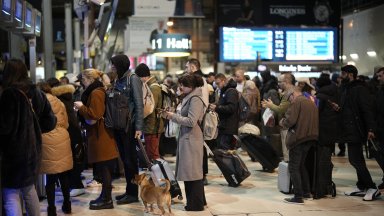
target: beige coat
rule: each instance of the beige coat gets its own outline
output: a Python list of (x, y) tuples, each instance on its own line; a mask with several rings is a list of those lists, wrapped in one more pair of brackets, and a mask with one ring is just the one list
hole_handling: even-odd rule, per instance
[(56, 127), (51, 131), (47, 133), (42, 133), (42, 159), (40, 172), (46, 174), (54, 174), (61, 173), (68, 170), (72, 169), (73, 165), (72, 154), (69, 134), (67, 130), (68, 126), (68, 118), (64, 104), (56, 97), (48, 93), (46, 95), (48, 100), (57, 119)]

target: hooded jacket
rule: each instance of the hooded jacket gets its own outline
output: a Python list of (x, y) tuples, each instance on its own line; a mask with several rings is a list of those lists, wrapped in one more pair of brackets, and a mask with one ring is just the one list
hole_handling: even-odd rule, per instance
[(132, 114), (132, 121), (134, 127), (136, 131), (143, 131), (143, 109), (144, 111), (143, 99), (142, 82), (139, 77), (135, 74), (129, 71), (130, 62), (126, 55), (117, 55), (113, 57), (112, 56), (111, 61), (114, 65), (117, 71), (118, 79), (115, 83), (115, 88), (121, 92), (123, 92), (128, 98), (129, 107)]
[(68, 126), (68, 119), (64, 104), (60, 101), (57, 97), (47, 93), (47, 98), (57, 119), (57, 123), (55, 127), (52, 131), (42, 134), (42, 159), (41, 168), (40, 172), (46, 174), (54, 174), (61, 173), (68, 170), (72, 169), (73, 163), (71, 147), (69, 134), (67, 130)]
[(222, 88), (218, 104), (216, 107), (215, 111), (218, 113), (220, 121), (218, 126), (220, 134), (238, 134), (239, 122), (239, 117), (238, 106), (239, 96), (238, 92), (236, 88), (237, 83), (231, 78), (226, 85)]

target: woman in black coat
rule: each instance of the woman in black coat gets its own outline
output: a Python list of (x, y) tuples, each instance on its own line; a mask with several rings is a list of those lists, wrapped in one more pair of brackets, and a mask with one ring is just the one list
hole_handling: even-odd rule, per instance
[(28, 76), (27, 68), (21, 60), (11, 59), (5, 65), (3, 81), (3, 92), (0, 99), (0, 138), (1, 142), (0, 149), (0, 153), (2, 156), (2, 167), (1, 174), (3, 201), (6, 215), (22, 215), (21, 205), (19, 195), (21, 192), (28, 215), (40, 215), (40, 209), (38, 196), (34, 185), (39, 171), (41, 159), (41, 133), (50, 131), (56, 126), (56, 118), (53, 113), (50, 105), (44, 93), (37, 89)]

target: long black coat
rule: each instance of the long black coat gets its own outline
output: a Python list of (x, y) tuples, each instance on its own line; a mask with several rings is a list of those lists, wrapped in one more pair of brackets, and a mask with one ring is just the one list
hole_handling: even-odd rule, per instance
[(382, 143), (384, 144), (384, 85), (381, 85), (381, 86), (377, 93), (376, 94), (376, 115), (377, 129), (375, 134), (381, 142)]
[(30, 104), (25, 96), (16, 88), (12, 87), (4, 90), (0, 100), (0, 133), (1, 145), (0, 149), (2, 156), (2, 186), (9, 188), (22, 188), (34, 184), (37, 177), (41, 159), (41, 132), (47, 132), (53, 129), (56, 124), (56, 118), (53, 113), (50, 105), (44, 93), (39, 90), (34, 86), (30, 86), (27, 95), (31, 100), (33, 105), (33, 109), (36, 115), (33, 114)]
[(318, 106), (319, 114), (319, 143), (325, 145), (333, 145), (338, 140), (340, 129), (339, 131), (340, 125), (339, 112), (335, 111), (331, 106), (330, 102), (335, 102), (333, 103), (339, 104), (339, 93), (338, 88), (334, 83), (321, 87), (317, 92), (316, 97), (319, 101), (319, 108)]
[(239, 116), (238, 107), (239, 95), (236, 89), (236, 83), (234, 80), (230, 79), (225, 87), (221, 91), (221, 92), (218, 104), (215, 110), (218, 113), (220, 122), (218, 127), (220, 134), (238, 134), (239, 122)]
[(340, 101), (341, 111), (341, 127), (342, 131), (341, 136), (341, 141), (347, 143), (347, 142), (356, 143), (362, 143), (366, 141), (367, 137), (368, 131), (375, 131), (376, 126), (374, 118), (374, 114), (373, 99), (363, 81), (355, 80), (342, 86), (341, 97)]

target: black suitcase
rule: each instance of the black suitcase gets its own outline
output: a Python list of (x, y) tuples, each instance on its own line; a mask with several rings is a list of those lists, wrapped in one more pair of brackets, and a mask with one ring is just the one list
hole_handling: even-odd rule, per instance
[(270, 172), (274, 172), (275, 168), (277, 168), (281, 160), (278, 154), (272, 146), (263, 138), (262, 137), (249, 134), (243, 134), (238, 137), (239, 136), (234, 136), (241, 145), (242, 149), (246, 151), (252, 157), (258, 160), (262, 166), (264, 171)]
[(332, 180), (332, 173), (333, 165), (331, 161), (331, 149), (325, 146), (321, 145), (317, 143), (316, 145), (312, 147), (308, 153), (306, 160), (306, 164), (310, 180), (311, 190), (314, 199), (318, 199), (323, 198), (328, 195), (335, 197), (336, 195), (336, 186)]
[(154, 161), (150, 161), (147, 155), (143, 144), (141, 140), (142, 139), (137, 139), (138, 141), (139, 147), (144, 158), (148, 168), (151, 173), (151, 177), (156, 186), (162, 185), (161, 184), (159, 180), (164, 178), (169, 180), (170, 184), (170, 193), (172, 198), (176, 197), (180, 200), (184, 199), (183, 198), (180, 186), (179, 185), (177, 180), (176, 180), (173, 172), (169, 166), (168, 162), (162, 159), (157, 159)]
[(213, 151), (213, 159), (223, 174), (230, 187), (235, 187), (239, 186), (241, 182), (251, 175), (247, 168), (245, 164), (242, 160), (236, 153), (235, 151), (228, 150), (228, 151), (221, 149), (217, 149)]

